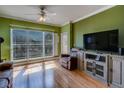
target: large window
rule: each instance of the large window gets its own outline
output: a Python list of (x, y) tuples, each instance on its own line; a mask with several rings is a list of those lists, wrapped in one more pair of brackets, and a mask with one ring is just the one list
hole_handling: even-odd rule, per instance
[(17, 60), (28, 59), (32, 58), (45, 57), (53, 56), (54, 54), (54, 33), (50, 32), (34, 31), (21, 30), (13, 29), (11, 33), (12, 38), (11, 43), (12, 51), (11, 55), (12, 53), (12, 60)]

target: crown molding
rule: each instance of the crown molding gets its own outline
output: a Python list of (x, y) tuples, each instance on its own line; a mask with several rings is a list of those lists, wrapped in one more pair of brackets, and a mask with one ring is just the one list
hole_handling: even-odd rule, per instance
[(71, 23), (71, 21), (67, 21), (69, 22), (66, 22), (60, 26), (62, 27), (66, 25)]
[(37, 24), (44, 25), (54, 26), (61, 27), (61, 25), (57, 24), (45, 23), (39, 23), (34, 21), (30, 21), (22, 18), (13, 17), (2, 15), (0, 13), (0, 17), (11, 19), (21, 21), (29, 22)]
[(73, 21), (71, 22), (73, 23), (77, 22), (81, 20), (85, 19), (97, 14), (109, 9), (117, 5), (109, 5), (111, 6), (107, 6), (101, 9), (99, 9), (85, 16), (80, 18)]

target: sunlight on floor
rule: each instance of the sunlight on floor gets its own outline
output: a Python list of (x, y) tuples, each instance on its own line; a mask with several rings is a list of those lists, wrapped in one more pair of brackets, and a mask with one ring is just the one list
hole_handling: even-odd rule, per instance
[(20, 71), (15, 71), (13, 77), (13, 79), (17, 77), (19, 75)]
[(56, 67), (56, 65), (54, 64), (52, 64), (47, 66), (46, 65), (45, 70), (50, 69), (52, 69)]
[[(55, 62), (53, 61), (49, 61), (45, 63), (43, 63), (35, 64), (35, 66), (33, 65), (29, 65), (26, 70), (23, 74), (24, 75), (32, 74), (38, 72), (51, 69), (55, 68), (57, 66), (54, 64), (49, 64)], [(47, 64), (49, 65), (46, 65)]]
[(39, 67), (36, 67), (27, 69), (26, 70), (23, 74), (24, 75), (26, 75), (34, 73), (41, 71), (41, 68)]

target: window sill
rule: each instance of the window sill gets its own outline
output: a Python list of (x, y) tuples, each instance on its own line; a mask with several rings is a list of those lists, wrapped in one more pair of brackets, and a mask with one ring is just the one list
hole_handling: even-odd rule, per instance
[(15, 67), (16, 66), (29, 64), (31, 64), (38, 63), (48, 61), (55, 60), (59, 59), (59, 56), (53, 57), (55, 56), (50, 56), (52, 57), (39, 58), (34, 58), (26, 60), (22, 60), (14, 62), (13, 61)]

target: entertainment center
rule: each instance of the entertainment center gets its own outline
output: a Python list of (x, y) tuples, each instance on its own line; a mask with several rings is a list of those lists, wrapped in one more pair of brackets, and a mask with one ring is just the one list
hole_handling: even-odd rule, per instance
[(115, 54), (113, 54), (102, 52), (101, 53), (96, 51), (86, 51), (80, 50), (77, 52), (78, 60), (78, 68), (79, 70), (84, 72), (90, 76), (107, 84), (108, 84), (109, 87), (123, 87), (124, 89), (124, 56), (119, 55)]
[(85, 52), (84, 55), (84, 67), (85, 69), (84, 70), (89, 74), (92, 76), (107, 82), (108, 79), (107, 78), (108, 62), (108, 54), (103, 54), (92, 52)]
[[(120, 51), (118, 40), (118, 30), (116, 29), (117, 30), (113, 30), (107, 31), (94, 33), (86, 34), (83, 35), (84, 48), (83, 49), (78, 51), (77, 53), (78, 59), (78, 69), (85, 72), (86, 73), (92, 77), (98, 80), (102, 81), (107, 84), (111, 87), (124, 87), (124, 56), (120, 54), (124, 54), (122, 52), (124, 51)], [(123, 50), (123, 48), (121, 49)]]

